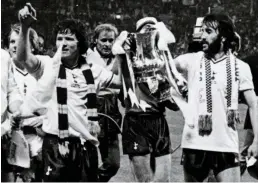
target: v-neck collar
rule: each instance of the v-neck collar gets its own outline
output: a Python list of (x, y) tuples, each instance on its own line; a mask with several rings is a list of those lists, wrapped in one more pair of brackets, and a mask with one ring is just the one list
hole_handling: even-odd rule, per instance
[(24, 76), (27, 76), (28, 74), (28, 72), (26, 71), (24, 71), (15, 66), (15, 69)]
[(214, 58), (209, 59), (211, 60), (213, 64), (216, 64), (221, 62), (225, 60), (226, 60), (227, 56), (228, 55), (224, 55), (218, 59), (215, 60)]

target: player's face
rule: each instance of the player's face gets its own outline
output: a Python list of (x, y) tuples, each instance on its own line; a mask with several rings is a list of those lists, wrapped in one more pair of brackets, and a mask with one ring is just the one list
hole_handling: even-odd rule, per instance
[(156, 29), (153, 24), (145, 24), (139, 31), (139, 33), (145, 33)]
[(219, 51), (221, 47), (221, 38), (219, 37), (219, 33), (217, 28), (211, 27), (204, 24), (202, 28), (202, 48), (204, 52), (207, 52), (215, 54), (215, 53), (219, 52)]
[[(17, 57), (17, 47), (19, 36), (19, 34), (17, 32), (13, 31), (12, 32), (10, 35), (9, 42), (9, 52), (12, 59), (15, 60)], [(31, 51), (33, 51), (32, 46), (30, 46)]]
[(97, 39), (96, 40), (96, 48), (100, 54), (101, 55), (105, 57), (110, 56), (112, 52), (111, 50), (115, 40), (115, 35), (114, 31), (105, 31), (105, 30), (101, 32), (100, 33)]
[(79, 54), (78, 41), (75, 35), (76, 34), (73, 34), (69, 31), (65, 33), (58, 33), (56, 39), (56, 44), (57, 48), (61, 45), (63, 44), (62, 51), (62, 60), (69, 60), (74, 59), (75, 62)]
[(17, 33), (14, 31), (12, 31), (12, 32), (9, 39), (9, 52), (12, 58), (16, 58), (17, 45), (19, 37), (18, 33)]

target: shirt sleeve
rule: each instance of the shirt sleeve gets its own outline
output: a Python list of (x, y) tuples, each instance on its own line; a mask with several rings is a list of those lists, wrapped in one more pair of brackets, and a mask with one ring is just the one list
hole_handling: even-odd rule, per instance
[(113, 75), (112, 71), (110, 71), (101, 66), (96, 64), (92, 64), (91, 68), (92, 74), (93, 72), (93, 77), (95, 81), (95, 85), (99, 88), (97, 89), (108, 87), (112, 80), (113, 76)]
[(30, 73), (32, 76), (36, 78), (36, 80), (40, 79), (43, 74), (45, 68), (45, 64), (46, 65), (51, 62), (51, 58), (48, 56), (36, 55), (36, 57), (38, 60), (38, 64), (35, 70), (31, 73)]
[(242, 91), (253, 89), (254, 89), (254, 87), (252, 77), (251, 71), (249, 65), (239, 60), (238, 59), (239, 65), (239, 78), (240, 76), (239, 90)]
[(186, 70), (187, 68), (188, 63), (187, 62), (188, 59), (186, 58), (189, 56), (185, 55), (181, 55), (177, 57), (174, 59), (174, 60), (176, 67), (180, 73), (181, 72), (182, 72)]

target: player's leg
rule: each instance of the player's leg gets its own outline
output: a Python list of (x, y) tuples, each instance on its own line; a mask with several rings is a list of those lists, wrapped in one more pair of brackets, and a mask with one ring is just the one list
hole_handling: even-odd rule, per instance
[(157, 157), (156, 158), (156, 164), (154, 180), (156, 182), (170, 182), (171, 180), (171, 162), (172, 164), (171, 159), (171, 154), (168, 154), (163, 156)]
[(183, 153), (181, 163), (183, 165), (184, 173), (184, 178), (186, 182), (202, 182), (208, 177), (210, 170), (209, 163), (208, 165), (209, 157), (208, 153), (207, 151), (197, 150), (187, 149), (183, 149)]
[(137, 113), (132, 113), (134, 114), (126, 114), (124, 120), (122, 137), (123, 145), (123, 150), (124, 154), (128, 154), (133, 175), (138, 182), (148, 182), (153, 181), (154, 171), (153, 165), (155, 164), (153, 160), (151, 160), (151, 152), (152, 150), (151, 145), (148, 138), (148, 133), (146, 128), (143, 127), (146, 126), (142, 123), (145, 123), (144, 118), (146, 117), (143, 117)]
[(217, 159), (217, 168), (214, 169), (214, 175), (215, 175), (218, 182), (239, 182), (241, 178), (240, 174), (240, 170), (239, 155), (235, 153), (224, 153), (222, 152), (218, 154)]
[(241, 178), (240, 177), (240, 168), (239, 166), (237, 167), (229, 168), (224, 170), (219, 173), (218, 174), (216, 177), (217, 181), (220, 182), (240, 182)]
[(152, 166), (151, 165), (151, 155), (149, 154), (145, 155), (133, 156), (129, 156), (131, 168), (135, 178), (137, 182), (149, 182), (153, 181), (154, 175), (154, 170)]

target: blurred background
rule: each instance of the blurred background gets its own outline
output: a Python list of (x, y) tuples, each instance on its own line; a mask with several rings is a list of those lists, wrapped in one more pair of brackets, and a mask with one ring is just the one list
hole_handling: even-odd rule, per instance
[[(203, 16), (209, 12), (223, 12), (228, 14), (232, 18), (236, 25), (238, 32), (242, 38), (242, 47), (238, 57), (243, 58), (249, 55), (252, 55), (258, 52), (258, 0), (30, 0), (31, 3), (37, 11), (37, 23), (33, 26), (39, 34), (44, 36), (47, 48), (50, 52), (53, 48), (55, 39), (52, 39), (52, 31), (57, 21), (68, 17), (79, 19), (85, 24), (87, 36), (89, 43), (94, 29), (98, 24), (107, 22), (115, 24), (119, 30), (126, 30), (131, 32), (135, 31), (135, 25), (137, 20), (143, 17), (152, 16), (165, 23), (168, 27), (175, 35), (177, 42), (172, 47), (172, 53), (176, 56), (186, 52), (188, 48), (188, 42), (191, 37), (197, 17)], [(18, 21), (17, 15), (19, 9), (23, 7), (27, 0), (1, 0), (1, 37), (2, 49), (5, 45), (5, 39), (10, 28), (10, 25)]]

